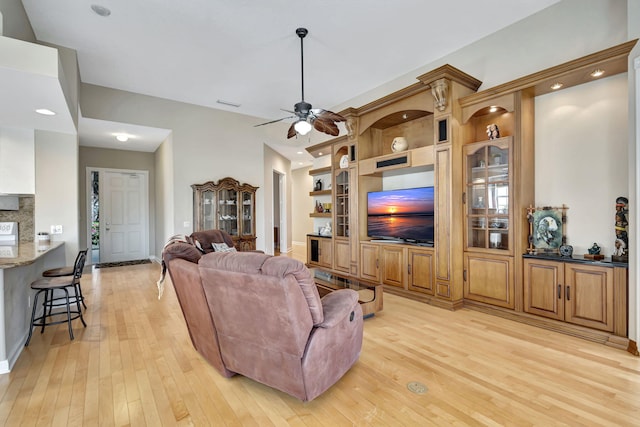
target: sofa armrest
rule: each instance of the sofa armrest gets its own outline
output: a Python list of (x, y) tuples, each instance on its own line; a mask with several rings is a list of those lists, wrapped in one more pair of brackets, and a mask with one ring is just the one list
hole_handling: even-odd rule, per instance
[(349, 289), (341, 289), (325, 295), (321, 300), (324, 314), (324, 321), (316, 326), (322, 328), (332, 328), (342, 321), (346, 317), (350, 315), (355, 305), (358, 304), (358, 294), (356, 291)]

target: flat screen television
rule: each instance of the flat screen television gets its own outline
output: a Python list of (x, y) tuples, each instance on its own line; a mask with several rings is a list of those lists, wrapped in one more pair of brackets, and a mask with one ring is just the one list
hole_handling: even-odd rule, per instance
[(373, 192), (369, 192), (367, 196), (367, 233), (370, 238), (400, 240), (418, 243), (433, 243), (434, 235), (434, 187), (420, 187), (419, 188), (401, 189)]

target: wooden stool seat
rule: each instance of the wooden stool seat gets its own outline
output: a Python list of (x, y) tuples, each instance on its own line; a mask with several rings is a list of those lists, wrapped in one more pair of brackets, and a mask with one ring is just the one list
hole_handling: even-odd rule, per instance
[(43, 277), (54, 277), (69, 276), (73, 275), (73, 266), (67, 266), (65, 267), (53, 268), (45, 271), (42, 274)]

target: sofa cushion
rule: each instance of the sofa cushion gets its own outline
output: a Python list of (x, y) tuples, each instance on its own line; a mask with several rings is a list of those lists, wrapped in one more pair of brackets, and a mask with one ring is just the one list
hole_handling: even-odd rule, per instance
[(236, 252), (236, 248), (232, 246), (233, 247), (229, 247), (226, 243), (212, 243), (212, 247), (215, 253), (216, 252)]
[(165, 246), (164, 250), (162, 255), (165, 260), (179, 258), (184, 259), (193, 263), (197, 263), (202, 255), (195, 247), (194, 245), (188, 243), (182, 242), (175, 242)]
[(233, 247), (234, 243), (230, 235), (222, 230), (213, 229), (211, 230), (197, 231), (192, 233), (190, 236), (193, 240), (195, 245), (204, 253), (208, 253), (213, 251), (212, 243), (226, 243), (229, 247)]
[(262, 273), (272, 276), (285, 278), (288, 275), (293, 275), (298, 283), (309, 306), (314, 326), (324, 322), (323, 306), (314, 280), (310, 272), (302, 262), (291, 258), (278, 256), (279, 257), (270, 257), (264, 264), (262, 268)]
[(256, 252), (213, 252), (202, 257), (198, 264), (204, 267), (249, 274), (262, 274), (280, 278), (284, 278), (290, 275), (296, 280), (308, 304), (314, 326), (322, 323), (324, 319), (322, 304), (316, 285), (310, 272), (302, 262), (288, 257), (278, 257)]

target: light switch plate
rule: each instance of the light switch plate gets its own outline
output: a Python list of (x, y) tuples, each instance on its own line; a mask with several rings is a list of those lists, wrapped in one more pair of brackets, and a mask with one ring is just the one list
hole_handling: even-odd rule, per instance
[(63, 229), (62, 225), (51, 225), (51, 233), (49, 234), (61, 234), (63, 233)]

